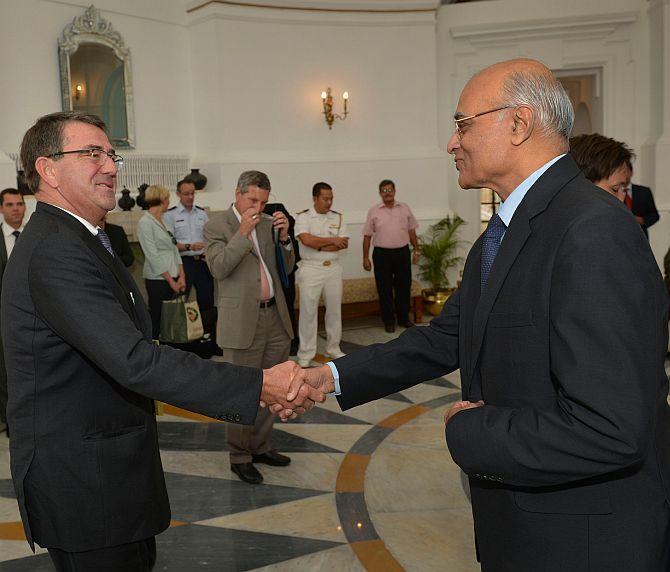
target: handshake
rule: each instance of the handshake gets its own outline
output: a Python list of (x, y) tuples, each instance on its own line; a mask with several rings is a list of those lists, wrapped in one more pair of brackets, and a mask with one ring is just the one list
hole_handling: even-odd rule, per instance
[(293, 419), (312, 408), (316, 402), (323, 403), (327, 394), (335, 390), (334, 380), (330, 368), (326, 365), (318, 368), (304, 369), (294, 362), (288, 361), (263, 370), (263, 383), (260, 400), (261, 406), (268, 407), (284, 421)]

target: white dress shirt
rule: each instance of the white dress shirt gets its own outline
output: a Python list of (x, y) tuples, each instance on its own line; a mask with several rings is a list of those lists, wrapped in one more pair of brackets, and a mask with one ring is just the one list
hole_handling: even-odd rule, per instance
[[(270, 298), (275, 297), (275, 292), (272, 277), (268, 268), (262, 256), (259, 245), (255, 226), (250, 236), (255, 249), (267, 277), (270, 290)], [(232, 208), (235, 215), (241, 224), (241, 216), (234, 204)], [(262, 213), (259, 213), (259, 216), (269, 216)]]
[(18, 229), (15, 229), (5, 222), (2, 223), (2, 227), (6, 251), (8, 259), (18, 238), (12, 234), (17, 230), (22, 233), (26, 224), (22, 224)]

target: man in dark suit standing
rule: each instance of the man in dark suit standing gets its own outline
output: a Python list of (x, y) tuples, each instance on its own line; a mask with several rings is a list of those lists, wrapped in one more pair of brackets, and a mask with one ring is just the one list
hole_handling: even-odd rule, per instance
[(450, 297), (441, 315), (424, 328), (411, 328), (391, 343), (374, 345), (302, 374), (310, 383), (325, 390), (335, 389), (344, 410), (460, 368), (463, 398), (445, 414), (447, 444), (454, 460), (469, 477), (478, 554), (483, 571), (536, 572), (595, 571), (658, 572), (670, 569), (670, 411), (664, 361), (667, 345), (667, 296), (650, 247), (621, 202), (588, 182), (567, 152), (574, 114), (568, 97), (546, 66), (532, 60), (514, 60), (494, 65), (475, 75), (463, 89), (455, 116), (456, 128), (448, 144), (464, 189), (492, 188), (505, 201), (467, 257), (461, 288)]
[[(6, 188), (0, 192), (0, 212), (3, 216), (4, 221), (0, 226), (2, 232), (0, 242), (0, 293), (2, 289), (2, 279), (7, 262), (20, 235), (24, 228), (24, 220), (26, 207), (22, 194), (15, 188)], [(3, 353), (0, 339), (0, 433), (5, 432), (9, 437), (9, 428), (7, 422), (7, 380)]]
[[(170, 511), (158, 448), (153, 398), (232, 423), (253, 424), (260, 401), (271, 404), (288, 388), (293, 369), (285, 365), (265, 371), (203, 360), (194, 355), (152, 343), (150, 319), (136, 284), (113, 251), (106, 233), (98, 226), (107, 211), (115, 207), (116, 173), (123, 159), (114, 153), (100, 118), (73, 111), (44, 116), (26, 132), (20, 150), (27, 180), (38, 201), (37, 210), (24, 230), (5, 271), (2, 298), (2, 330), (8, 374), (11, 470), (27, 541), (46, 547), (58, 571), (85, 570), (127, 572), (152, 570), (155, 559), (155, 535), (169, 527)], [(282, 415), (292, 416), (302, 397)]]

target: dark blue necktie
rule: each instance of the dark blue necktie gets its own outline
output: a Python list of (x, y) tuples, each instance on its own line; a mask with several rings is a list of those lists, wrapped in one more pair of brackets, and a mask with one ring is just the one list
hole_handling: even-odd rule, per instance
[(15, 242), (17, 241), (21, 233), (17, 230), (15, 230), (11, 233), (15, 238)]
[(275, 244), (275, 251), (279, 276), (284, 289), (288, 289), (289, 285), (288, 273), (287, 273), (285, 264), (282, 252), (282, 248), (278, 241)]
[(497, 213), (490, 219), (487, 229), (484, 234), (482, 246), (481, 259), (481, 288), (483, 289), (487, 282), (493, 263), (498, 251), (502, 237), (507, 227)]
[(109, 253), (114, 257), (114, 252), (108, 235), (102, 229), (98, 229), (97, 239), (98, 239)]

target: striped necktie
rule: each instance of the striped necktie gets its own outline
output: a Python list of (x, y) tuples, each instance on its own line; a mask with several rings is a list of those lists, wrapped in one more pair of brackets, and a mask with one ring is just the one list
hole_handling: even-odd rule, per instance
[(507, 227), (497, 213), (490, 219), (487, 229), (484, 234), (482, 246), (481, 259), (481, 273), (480, 278), (482, 291), (486, 284), (495, 258), (499, 249), (501, 240)]
[(102, 229), (98, 229), (97, 238), (109, 253), (114, 257), (114, 252), (108, 235)]

